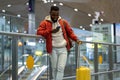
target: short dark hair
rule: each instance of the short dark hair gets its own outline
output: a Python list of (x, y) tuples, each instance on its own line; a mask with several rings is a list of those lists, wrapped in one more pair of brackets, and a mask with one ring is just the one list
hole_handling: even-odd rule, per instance
[(57, 6), (51, 6), (50, 12), (51, 11), (55, 10), (53, 11), (59, 11), (59, 7)]

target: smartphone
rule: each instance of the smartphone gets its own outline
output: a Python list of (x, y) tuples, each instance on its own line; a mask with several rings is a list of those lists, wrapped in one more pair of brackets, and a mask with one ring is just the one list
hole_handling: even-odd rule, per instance
[(57, 26), (56, 30), (57, 28), (59, 31), (60, 27), (61, 26)]

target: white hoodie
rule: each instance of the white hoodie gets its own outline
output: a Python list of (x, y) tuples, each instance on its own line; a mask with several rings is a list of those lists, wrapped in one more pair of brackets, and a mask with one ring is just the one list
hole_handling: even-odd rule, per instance
[[(67, 43), (63, 36), (63, 33), (61, 27), (60, 27), (59, 31), (55, 33), (52, 33), (52, 46), (55, 47), (65, 47)], [(54, 29), (58, 26), (60, 26), (59, 22), (58, 21), (54, 23), (52, 21), (50, 17), (51, 16), (47, 16), (46, 15), (45, 20), (51, 21), (52, 23), (52, 29)], [(59, 17), (58, 20), (62, 18), (60, 17)]]

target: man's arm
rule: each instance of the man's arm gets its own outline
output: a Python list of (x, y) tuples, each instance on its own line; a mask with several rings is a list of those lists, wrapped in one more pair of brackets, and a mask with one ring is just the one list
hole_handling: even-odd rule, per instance
[(51, 29), (49, 28), (47, 28), (47, 23), (46, 25), (45, 21), (42, 21), (39, 26), (37, 30), (37, 35), (43, 35), (41, 36), (46, 37), (50, 32), (51, 34)]
[(66, 20), (65, 22), (64, 20), (65, 28), (66, 32), (69, 37), (76, 42), (78, 43), (76, 44), (82, 44), (82, 40), (81, 42), (75, 34), (71, 27)]

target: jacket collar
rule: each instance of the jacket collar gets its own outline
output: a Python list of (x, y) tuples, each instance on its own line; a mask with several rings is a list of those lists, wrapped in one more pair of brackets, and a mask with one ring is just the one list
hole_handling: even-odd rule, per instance
[[(50, 15), (49, 15), (45, 17), (45, 20), (52, 22)], [(59, 15), (58, 22), (61, 18)]]

